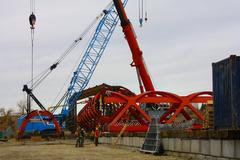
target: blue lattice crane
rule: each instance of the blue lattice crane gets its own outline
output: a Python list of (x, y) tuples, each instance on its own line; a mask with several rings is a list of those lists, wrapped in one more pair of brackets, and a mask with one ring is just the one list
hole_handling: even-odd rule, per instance
[[(105, 49), (106, 49), (108, 43), (115, 29), (117, 24), (118, 24), (119, 18), (118, 14), (114, 5), (112, 4), (110, 8), (107, 10), (103, 11), (105, 15), (104, 16), (99, 23), (91, 40), (84, 54), (82, 59), (79, 64), (72, 78), (69, 86), (64, 104), (65, 107), (62, 109), (62, 113), (64, 120), (68, 115), (67, 124), (68, 128), (70, 128), (76, 124), (76, 103), (77, 101), (80, 97), (84, 89), (85, 89), (89, 82)], [(123, 0), (123, 5), (125, 6), (127, 2), (127, 0)]]

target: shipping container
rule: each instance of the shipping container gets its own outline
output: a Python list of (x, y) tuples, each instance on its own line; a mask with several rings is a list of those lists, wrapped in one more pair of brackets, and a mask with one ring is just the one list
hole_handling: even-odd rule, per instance
[(214, 104), (214, 125), (216, 129), (240, 129), (240, 57), (235, 55), (233, 55), (228, 58), (216, 63), (212, 63), (213, 71), (213, 84)]

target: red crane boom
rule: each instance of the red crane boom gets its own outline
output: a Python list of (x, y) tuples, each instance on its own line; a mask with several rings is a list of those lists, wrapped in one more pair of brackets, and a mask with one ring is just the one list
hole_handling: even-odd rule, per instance
[[(139, 47), (137, 39), (135, 34), (134, 29), (130, 21), (127, 16), (123, 6), (121, 0), (113, 0), (115, 6), (119, 16), (121, 23), (122, 28), (132, 53), (132, 57), (133, 61), (130, 65), (136, 67), (141, 92), (147, 91), (155, 91), (154, 86), (152, 82), (151, 78), (147, 70), (146, 66), (144, 62), (143, 54)], [(144, 86), (144, 88), (143, 89), (142, 82)]]

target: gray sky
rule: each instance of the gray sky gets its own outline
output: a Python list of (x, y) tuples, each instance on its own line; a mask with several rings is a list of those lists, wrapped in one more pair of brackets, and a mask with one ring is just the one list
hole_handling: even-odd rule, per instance
[[(240, 0), (234, 0), (148, 0), (148, 7), (149, 21), (140, 29), (138, 22), (138, 0), (129, 0), (126, 10), (135, 28), (140, 46), (143, 51), (145, 60), (155, 85), (157, 89), (184, 95), (198, 91), (211, 90), (212, 86), (211, 63), (215, 62), (227, 57), (232, 54), (240, 55)], [(95, 17), (109, 2), (109, 0), (67, 0), (40, 0), (36, 0), (36, 9), (37, 23), (35, 33), (34, 73), (37, 74), (51, 65), (86, 27)], [(30, 31), (28, 22), (29, 10), (29, 0), (1, 0), (0, 11), (0, 17), (1, 21), (0, 30), (0, 50), (1, 54), (0, 63), (0, 71), (1, 75), (0, 82), (0, 107), (15, 108), (18, 101), (24, 99), (25, 95), (22, 91), (22, 85), (30, 80)], [(135, 92), (139, 92), (135, 69), (130, 67), (131, 59), (131, 53), (121, 31), (120, 25), (118, 26), (89, 84), (89, 87), (104, 83), (124, 86)], [(47, 106), (55, 104), (55, 98), (57, 94), (69, 75), (77, 59), (87, 46), (85, 41), (78, 46), (68, 57), (35, 92), (35, 93), (42, 103)]]

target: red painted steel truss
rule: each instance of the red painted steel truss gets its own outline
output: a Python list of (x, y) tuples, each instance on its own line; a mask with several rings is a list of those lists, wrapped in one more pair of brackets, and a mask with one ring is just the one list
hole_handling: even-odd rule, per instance
[(204, 117), (198, 109), (193, 104), (202, 104), (207, 103), (208, 100), (212, 100), (212, 92), (204, 92), (194, 93), (187, 96), (179, 96), (175, 94), (167, 92), (157, 91), (147, 92), (137, 95), (134, 94), (125, 88), (121, 88), (121, 90), (114, 91), (107, 89), (99, 93), (85, 105), (83, 109), (79, 112), (78, 117), (78, 122), (80, 126), (84, 128), (88, 131), (94, 130), (95, 126), (100, 124), (103, 128), (104, 131), (113, 132), (120, 132), (126, 123), (127, 125), (126, 132), (146, 132), (149, 124), (151, 120), (150, 116), (141, 108), (142, 105), (151, 104), (164, 104), (168, 106), (168, 108), (164, 114), (159, 118), (159, 123), (173, 123), (176, 118), (181, 113), (186, 120), (191, 120), (192, 118), (188, 112), (190, 111), (200, 120), (204, 120)]

